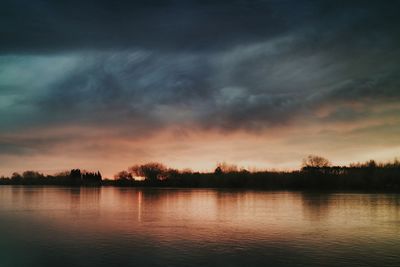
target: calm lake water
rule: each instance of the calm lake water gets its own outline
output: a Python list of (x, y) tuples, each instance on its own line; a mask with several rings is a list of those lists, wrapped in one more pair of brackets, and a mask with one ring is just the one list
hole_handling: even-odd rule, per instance
[(400, 194), (340, 194), (285, 192), (238, 191), (173, 189), (88, 188), (26, 187), (0, 186), (0, 267), (37, 266), (178, 266), (378, 266), (400, 266)]

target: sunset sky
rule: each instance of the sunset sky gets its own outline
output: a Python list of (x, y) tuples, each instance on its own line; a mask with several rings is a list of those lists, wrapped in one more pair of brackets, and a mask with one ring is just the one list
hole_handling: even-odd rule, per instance
[(335, 165), (372, 159), (391, 160), (400, 155), (400, 1), (268, 1), (256, 0), (196, 1), (192, 0), (158, 1), (68, 1), (2, 0), (0, 6), (0, 175), (10, 175), (13, 171), (34, 170), (50, 173), (76, 168), (101, 171), (107, 178), (135, 163), (159, 161), (169, 166), (203, 171), (213, 169), (218, 162), (224, 161), (245, 167), (272, 168), (283, 170), (299, 168), (303, 158), (310, 154), (316, 154), (329, 158)]

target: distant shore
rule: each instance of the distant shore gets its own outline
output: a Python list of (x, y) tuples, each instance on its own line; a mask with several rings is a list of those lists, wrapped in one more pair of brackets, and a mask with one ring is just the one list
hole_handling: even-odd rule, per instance
[(62, 186), (106, 186), (129, 187), (169, 187), (192, 188), (234, 188), (253, 189), (276, 190), (339, 190), (362, 191), (387, 191), (400, 192), (400, 167), (376, 167), (342, 167), (304, 168), (300, 171), (284, 172), (274, 172), (268, 171), (258, 172), (236, 171), (221, 173), (204, 173), (192, 172), (188, 173), (180, 172), (172, 174), (162, 179), (151, 180), (147, 179), (139, 181), (132, 179), (78, 179), (72, 175), (60, 176), (39, 176), (35, 173), (36, 176), (24, 176), (9, 178), (0, 178), (0, 185), (39, 185)]
[[(153, 164), (139, 166), (142, 170), (145, 180), (137, 180), (126, 173), (121, 173), (114, 179), (102, 179), (100, 172), (84, 172), (77, 169), (55, 175), (45, 175), (32, 171), (28, 171), (21, 174), (14, 173), (12, 177), (0, 177), (0, 185), (40, 185), (63, 186), (102, 186), (135, 187), (186, 188), (233, 188), (273, 190), (317, 190), (340, 191), (371, 191), (400, 192), (400, 166), (399, 162), (380, 164), (371, 161), (366, 163), (350, 166), (305, 166), (300, 170), (288, 172), (270, 171), (251, 171), (216, 167), (215, 172), (204, 173), (188, 171), (181, 171), (165, 168), (160, 168)], [(149, 166), (153, 168), (148, 171)]]

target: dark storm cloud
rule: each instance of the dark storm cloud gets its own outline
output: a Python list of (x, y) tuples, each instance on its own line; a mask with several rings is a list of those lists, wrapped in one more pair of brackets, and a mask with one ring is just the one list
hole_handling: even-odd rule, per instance
[(381, 38), (383, 34), (397, 29), (399, 20), (397, 14), (398, 1), (386, 1), (382, 3), (375, 1), (330, 1), (264, 1), (260, 0), (252, 1), (237, 0), (227, 1), (166, 0), (128, 1), (42, 1), (4, 0), (0, 5), (0, 31), (2, 38), (0, 50), (3, 53), (55, 52), (88, 49), (124, 49), (134, 47), (143, 47), (154, 50), (201, 50), (220, 49), (260, 41), (305, 29), (311, 30), (306, 46), (311, 49), (318, 48), (322, 45), (330, 47), (332, 34), (340, 36), (343, 47), (348, 42), (368, 42), (374, 35)]
[(3, 1), (1, 5), (0, 28), (2, 39), (0, 51), (7, 52), (51, 52), (63, 50), (100, 49), (122, 49), (133, 46), (167, 50), (213, 48), (272, 36), (289, 29), (292, 20), (300, 21), (295, 15), (282, 20), (279, 11), (287, 12), (288, 7), (277, 2), (273, 3), (258, 1), (251, 2), (239, 1), (151, 1)]
[[(3, 55), (12, 54), (16, 57), (3, 59), (2, 66), (6, 69), (0, 89), (7, 97), (0, 101), (0, 110), (5, 118), (0, 128), (20, 127), (88, 124), (101, 127), (112, 126), (141, 134), (168, 126), (194, 126), (225, 130), (248, 129), (263, 129), (305, 118), (313, 121), (315, 112), (322, 107), (350, 102), (364, 102), (368, 99), (383, 105), (391, 101), (398, 101), (400, 96), (398, 72), (400, 56), (398, 1), (305, 1), (141, 1), (118, 2), (114, 1), (3, 1), (1, 5), (0, 30), (1, 36), (0, 51)], [(350, 118), (345, 114), (355, 114), (350, 106), (344, 111), (334, 111), (326, 116), (325, 120), (342, 120)], [(354, 120), (369, 117), (369, 110), (357, 111)], [(35, 77), (25, 77), (27, 72), (36, 73)]]
[[(134, 133), (140, 133), (169, 126), (193, 126), (231, 130), (239, 129), (254, 130), (290, 123), (292, 120), (301, 118), (314, 119), (313, 112), (321, 107), (336, 105), (340, 109), (342, 104), (371, 102), (383, 105), (390, 102), (399, 101), (400, 96), (397, 61), (397, 56), (390, 59), (382, 59), (379, 54), (371, 54), (369, 60), (374, 59), (375, 65), (364, 64), (363, 60), (355, 64), (348, 61), (346, 57), (338, 53), (336, 58), (323, 51), (317, 51), (313, 56), (296, 54), (297, 50), (285, 47), (285, 43), (296, 40), (290, 37), (290, 40), (279, 40), (211, 54), (185, 53), (160, 54), (142, 51), (92, 54), (78, 60), (77, 67), (66, 73), (35, 98), (29, 98), (48, 123), (90, 123), (96, 125), (111, 125), (128, 129), (135, 129)], [(368, 110), (354, 111), (350, 105), (345, 108), (327, 115), (332, 121), (345, 121), (368, 118)], [(363, 116), (348, 116), (357, 113)]]
[(0, 148), (1, 154), (8, 154), (21, 155), (41, 153), (46, 153), (52, 150), (57, 144), (61, 144), (70, 141), (75, 140), (79, 138), (79, 136), (67, 135), (41, 137), (35, 136), (36, 137), (18, 136), (6, 136), (0, 135)]
[[(169, 108), (177, 109), (192, 108), (200, 102), (207, 103), (212, 100), (212, 86), (207, 80), (211, 72), (202, 56), (194, 55), (168, 55), (138, 51), (134, 52), (99, 53), (83, 56), (83, 60), (78, 58), (77, 67), (66, 73), (63, 77), (48, 85), (48, 89), (29, 100), (38, 110), (42, 114), (47, 117), (48, 122), (63, 123), (76, 123), (112, 125), (123, 128), (135, 128), (135, 133), (148, 129), (163, 127), (174, 119), (174, 115)], [(167, 109), (167, 113), (163, 112), (163, 108)]]

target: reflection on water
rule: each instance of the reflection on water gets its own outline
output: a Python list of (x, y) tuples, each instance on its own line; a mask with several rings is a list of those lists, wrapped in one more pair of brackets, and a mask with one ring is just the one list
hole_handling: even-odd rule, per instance
[(233, 266), (400, 266), (400, 196), (395, 194), (337, 194), (315, 193), (172, 189), (28, 187), (2, 186), (0, 190), (0, 266), (118, 266), (217, 266), (222, 264)]

